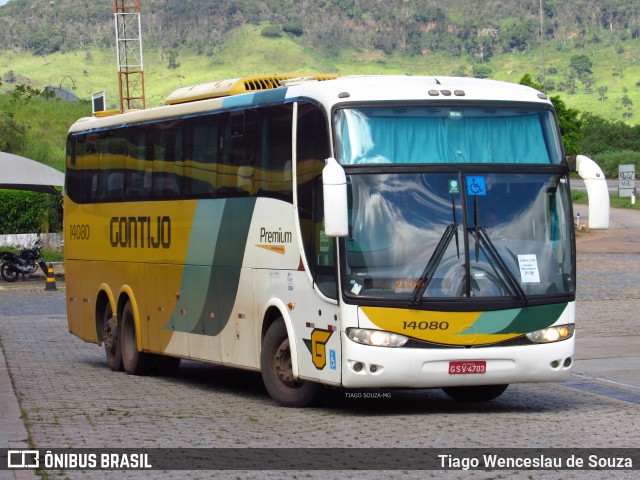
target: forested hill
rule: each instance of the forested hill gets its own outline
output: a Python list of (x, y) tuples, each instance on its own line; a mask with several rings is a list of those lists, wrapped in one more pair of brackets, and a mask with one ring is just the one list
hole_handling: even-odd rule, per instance
[[(443, 52), (453, 56), (472, 55), (483, 61), (495, 54), (526, 50), (540, 43), (540, 0), (222, 0), (142, 0), (145, 45), (166, 48), (190, 48), (201, 54), (209, 54), (224, 42), (226, 37), (245, 24), (266, 24), (274, 28), (273, 33), (290, 34), (299, 42), (324, 54), (335, 54), (342, 49), (377, 50), (387, 54), (400, 51), (410, 54), (422, 54), (434, 51)], [(92, 48), (113, 47), (113, 0), (12, 0), (0, 9), (0, 49), (22, 49), (38, 55)], [(640, 37), (640, 10), (636, 0), (542, 0), (545, 40), (559, 42), (570, 48)]]

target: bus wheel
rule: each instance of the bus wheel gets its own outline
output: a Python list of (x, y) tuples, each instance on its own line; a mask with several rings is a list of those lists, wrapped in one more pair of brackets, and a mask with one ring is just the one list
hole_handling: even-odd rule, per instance
[(270, 326), (262, 342), (261, 361), (262, 376), (265, 387), (272, 398), (283, 406), (292, 407), (303, 407), (309, 405), (316, 397), (319, 391), (320, 385), (312, 382), (296, 380), (293, 375), (290, 345), (284, 321), (281, 317)]
[(458, 401), (488, 401), (496, 398), (502, 394), (507, 388), (508, 384), (503, 385), (491, 385), (475, 386), (453, 387), (449, 387), (443, 388), (443, 391), (452, 398)]
[(123, 310), (121, 317), (121, 345), (122, 361), (124, 369), (128, 374), (137, 375), (144, 375), (150, 373), (154, 364), (152, 356), (143, 352), (138, 351), (137, 346), (135, 324), (132, 306), (128, 300)]
[(120, 325), (116, 325), (116, 321), (109, 303), (108, 302), (103, 314), (103, 318), (102, 327), (103, 325), (102, 339), (104, 343), (105, 353), (109, 367), (114, 371), (122, 371), (123, 369), (122, 358), (120, 344)]

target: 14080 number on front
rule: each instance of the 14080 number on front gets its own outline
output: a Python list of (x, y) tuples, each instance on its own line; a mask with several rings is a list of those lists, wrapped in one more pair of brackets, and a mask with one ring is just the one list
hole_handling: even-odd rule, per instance
[(403, 321), (403, 329), (406, 330), (410, 329), (413, 330), (449, 330), (449, 322), (444, 321), (440, 322), (434, 321), (429, 322), (425, 321), (417, 322), (414, 321), (410, 322)]

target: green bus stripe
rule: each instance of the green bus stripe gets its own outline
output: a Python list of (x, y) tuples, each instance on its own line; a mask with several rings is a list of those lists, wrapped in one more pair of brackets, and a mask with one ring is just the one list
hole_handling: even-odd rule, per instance
[[(256, 202), (256, 198), (238, 198), (236, 199), (205, 200), (199, 202), (193, 220), (181, 286), (190, 305), (188, 310), (190, 316), (186, 318), (177, 312), (180, 308), (177, 304), (171, 320), (164, 328), (189, 333), (217, 336), (228, 323), (237, 295), (244, 254)], [(214, 319), (209, 315), (214, 312)], [(198, 312), (197, 316), (192, 312)]]
[[(200, 320), (205, 322), (204, 334), (217, 336), (224, 328), (229, 321), (238, 292), (239, 281), (244, 258), (244, 254), (256, 202), (256, 198), (242, 198), (240, 199), (228, 199), (225, 204), (220, 225), (207, 292), (207, 299), (200, 315)], [(215, 311), (216, 321), (207, 318), (207, 311)], [(199, 333), (197, 327), (195, 333)]]
[(547, 327), (555, 323), (564, 311), (568, 304), (564, 303), (562, 304), (546, 305), (495, 311), (483, 312), (473, 324), (470, 328), (463, 330), (460, 334), (522, 334)]
[(509, 333), (526, 333), (548, 327), (558, 320), (568, 305), (567, 303), (545, 305), (523, 308), (510, 325), (502, 330), (497, 332), (498, 334)]

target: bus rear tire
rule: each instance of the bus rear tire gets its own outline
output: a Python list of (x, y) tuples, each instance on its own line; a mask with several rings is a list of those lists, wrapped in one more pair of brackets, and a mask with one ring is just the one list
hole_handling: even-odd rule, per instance
[(279, 317), (269, 328), (262, 342), (261, 361), (262, 378), (269, 395), (280, 404), (287, 407), (304, 407), (312, 403), (319, 396), (320, 384), (295, 379), (293, 374), (290, 345), (284, 320)]
[(127, 301), (121, 316), (121, 328), (120, 332), (122, 361), (124, 369), (128, 374), (135, 375), (145, 375), (151, 372), (154, 365), (154, 360), (151, 355), (137, 350), (136, 333), (133, 311), (130, 301)]
[(108, 365), (114, 371), (122, 371), (123, 367), (120, 338), (121, 324), (116, 324), (116, 320), (113, 314), (111, 306), (108, 302), (103, 313), (102, 332), (102, 340), (104, 344), (105, 353)]
[(454, 400), (468, 402), (479, 402), (493, 400), (502, 394), (507, 388), (509, 384), (504, 384), (502, 385), (490, 385), (474, 386), (452, 387), (443, 388), (443, 391)]

